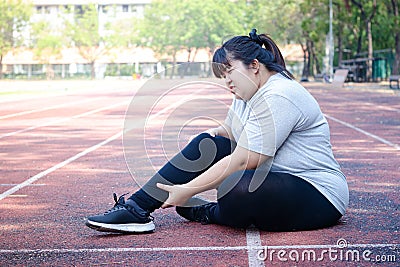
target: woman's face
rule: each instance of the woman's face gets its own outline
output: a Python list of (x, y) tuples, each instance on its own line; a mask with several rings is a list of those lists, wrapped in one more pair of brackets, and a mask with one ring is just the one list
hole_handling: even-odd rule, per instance
[(250, 100), (253, 95), (257, 92), (259, 86), (258, 81), (256, 74), (258, 70), (252, 65), (248, 66), (242, 62), (238, 60), (234, 60), (229, 63), (231, 63), (231, 67), (225, 71), (225, 82), (230, 91), (234, 94), (236, 98), (246, 101)]

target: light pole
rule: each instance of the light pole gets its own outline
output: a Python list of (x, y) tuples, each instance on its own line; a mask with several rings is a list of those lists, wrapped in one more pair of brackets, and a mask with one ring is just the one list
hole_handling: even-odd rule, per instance
[(328, 36), (329, 42), (329, 79), (332, 83), (333, 77), (333, 65), (334, 51), (333, 32), (333, 28), (332, 23), (333, 17), (332, 0), (329, 0), (329, 38)]

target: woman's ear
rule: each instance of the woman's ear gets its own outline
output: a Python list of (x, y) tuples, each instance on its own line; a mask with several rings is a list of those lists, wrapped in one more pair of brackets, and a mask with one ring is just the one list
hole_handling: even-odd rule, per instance
[(258, 60), (257, 59), (253, 59), (253, 60), (250, 65), (250, 68), (254, 70), (252, 71), (256, 74), (258, 73), (260, 68), (260, 64)]

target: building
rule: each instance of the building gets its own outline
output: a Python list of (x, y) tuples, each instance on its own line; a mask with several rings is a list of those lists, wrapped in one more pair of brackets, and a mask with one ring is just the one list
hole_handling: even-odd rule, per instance
[(104, 30), (104, 25), (109, 22), (113, 22), (114, 20), (127, 19), (134, 17), (143, 17), (145, 6), (151, 3), (151, 0), (116, 0), (114, 1), (100, 0), (38, 0), (32, 0), (35, 12), (32, 18), (33, 22), (44, 19), (55, 23), (56, 26), (62, 26), (60, 24), (59, 16), (64, 13), (67, 8), (77, 13), (82, 12), (82, 5), (95, 4), (98, 9), (99, 29), (101, 35)]
[[(31, 23), (42, 21), (49, 21), (54, 31), (63, 27), (64, 19), (73, 21), (73, 14), (83, 12), (83, 6), (89, 4), (95, 4), (98, 10), (99, 33), (101, 35), (105, 34), (105, 24), (119, 20), (143, 17), (145, 6), (151, 3), (151, 0), (42, 0), (33, 0), (33, 14), (31, 17)], [(29, 47), (30, 33), (30, 28), (27, 27), (22, 33), (26, 42), (24, 47), (18, 48), (4, 56), (3, 61), (3, 73), (7, 76), (11, 77), (38, 78), (46, 75), (51, 78), (56, 76), (64, 78), (69, 77), (90, 76), (90, 71), (89, 62), (80, 56), (77, 48), (69, 48), (61, 50), (61, 55), (50, 59), (51, 68), (36, 58), (33, 50), (25, 48)], [(125, 69), (130, 69), (134, 72), (139, 70), (139, 64), (141, 64), (141, 70), (148, 75), (154, 73), (154, 66), (158, 61), (151, 50), (146, 48), (135, 48), (122, 51), (112, 51), (114, 57), (106, 56), (100, 58), (96, 64), (96, 77), (100, 78), (105, 76), (108, 63), (115, 68), (116, 65), (132, 65), (130, 66), (117, 66), (117, 71), (122, 68)]]
[[(33, 0), (34, 13), (31, 18), (32, 23), (44, 20), (49, 22), (55, 31), (63, 27), (64, 19), (73, 21), (73, 14), (83, 12), (83, 6), (89, 4), (95, 4), (98, 11), (99, 33), (104, 35), (106, 30), (105, 24), (120, 20), (143, 17), (146, 5), (150, 4), (152, 0), (52, 0)], [(32, 49), (21, 47), (5, 55), (3, 59), (3, 72), (6, 77), (15, 78), (68, 78), (91, 77), (91, 63), (81, 56), (77, 47), (64, 48), (60, 55), (51, 57), (46, 63), (36, 57)], [(165, 66), (161, 66), (160, 61), (171, 62), (171, 58), (166, 55), (157, 57), (151, 49), (143, 47), (131, 47), (129, 48), (116, 48), (98, 58), (94, 66), (96, 78), (100, 79), (109, 76), (139, 77), (138, 75), (148, 77), (165, 68)], [(190, 60), (197, 63), (191, 68), (196, 72), (200, 71), (209, 72), (210, 51), (203, 49), (194, 52), (195, 58), (191, 58), (187, 51), (180, 51), (177, 55), (177, 62), (182, 63)], [(289, 58), (296, 54), (301, 53), (301, 48), (296, 46), (293, 53), (294, 46), (290, 46), (282, 51), (285, 56)], [(27, 28), (22, 34), (29, 41), (30, 29)]]

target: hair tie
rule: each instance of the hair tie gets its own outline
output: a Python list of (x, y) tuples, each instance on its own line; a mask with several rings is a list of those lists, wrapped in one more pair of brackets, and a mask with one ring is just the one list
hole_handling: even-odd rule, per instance
[(249, 34), (251, 40), (255, 42), (262, 47), (263, 43), (259, 36), (258, 36), (256, 32), (258, 31), (256, 29), (252, 29), (250, 33)]

